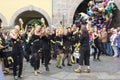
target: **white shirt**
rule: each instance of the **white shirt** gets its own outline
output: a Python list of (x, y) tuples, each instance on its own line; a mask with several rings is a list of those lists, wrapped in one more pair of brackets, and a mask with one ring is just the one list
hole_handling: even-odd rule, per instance
[(117, 41), (117, 37), (118, 35), (117, 34), (113, 34), (110, 38), (111, 44), (113, 46), (117, 46), (118, 45)]

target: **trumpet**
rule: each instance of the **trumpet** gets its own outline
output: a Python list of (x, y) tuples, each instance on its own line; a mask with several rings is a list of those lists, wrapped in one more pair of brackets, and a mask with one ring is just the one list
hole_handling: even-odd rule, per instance
[(24, 31), (23, 24), (24, 24), (22, 18), (19, 18), (20, 27), (22, 31)]

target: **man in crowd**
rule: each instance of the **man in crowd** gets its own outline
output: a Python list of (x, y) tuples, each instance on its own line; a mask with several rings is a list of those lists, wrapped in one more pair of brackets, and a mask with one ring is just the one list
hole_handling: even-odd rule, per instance
[(101, 34), (101, 39), (103, 47), (103, 54), (107, 55), (108, 54), (107, 51), (107, 39), (108, 35), (106, 29), (107, 28), (103, 28)]

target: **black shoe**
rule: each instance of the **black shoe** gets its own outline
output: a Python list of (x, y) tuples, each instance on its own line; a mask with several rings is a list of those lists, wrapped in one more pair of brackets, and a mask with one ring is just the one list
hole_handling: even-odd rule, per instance
[(101, 62), (100, 58), (99, 60), (98, 58), (97, 61)]
[(42, 65), (45, 65), (45, 63), (42, 63)]
[(67, 64), (69, 66), (73, 66), (71, 64)]
[(31, 60), (27, 59), (25, 60), (28, 62)]
[(62, 69), (62, 67), (60, 66), (56, 66), (57, 68)]
[(22, 75), (17, 77), (20, 79), (24, 78), (23, 77)]
[(97, 59), (93, 59), (93, 61), (97, 61)]
[(51, 65), (51, 63), (48, 63), (48, 65)]
[(64, 62), (63, 64), (62, 62), (62, 66), (65, 66)]
[(49, 67), (46, 67), (46, 71), (49, 71)]

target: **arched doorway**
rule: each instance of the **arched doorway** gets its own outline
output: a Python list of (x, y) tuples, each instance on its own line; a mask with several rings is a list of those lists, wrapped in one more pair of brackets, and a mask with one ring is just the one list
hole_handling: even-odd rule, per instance
[(35, 19), (39, 19), (44, 18), (47, 26), (48, 26), (48, 22), (44, 16), (45, 15), (43, 15), (36, 11), (26, 11), (18, 15), (16, 19), (15, 20), (15, 25), (20, 25), (19, 21), (20, 17), (22, 19), (24, 23), (23, 26), (26, 26), (26, 23), (27, 25), (29, 21)]
[(74, 19), (73, 19), (75, 15), (76, 11), (77, 11), (80, 4), (85, 1), (89, 1), (87, 0), (73, 0), (75, 1), (71, 1), (71, 3), (70, 3), (72, 7), (69, 8), (68, 19), (67, 18), (68, 24), (72, 24), (74, 21)]
[(78, 13), (82, 12), (86, 13), (87, 12), (88, 4), (90, 0), (83, 0), (76, 9), (73, 17), (73, 24), (75, 21), (76, 16), (77, 18)]
[(35, 7), (31, 5), (30, 6), (22, 8), (15, 12), (15, 14), (11, 17), (10, 22), (10, 27), (12, 27), (17, 24), (21, 24), (19, 22), (19, 18), (22, 18), (24, 22), (24, 27), (26, 25), (29, 20), (34, 19), (39, 19), (43, 17), (45, 20), (47, 25), (50, 26), (51, 26), (51, 20), (48, 14), (43, 10), (39, 8)]

